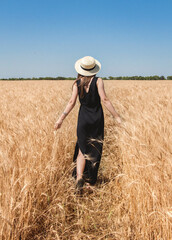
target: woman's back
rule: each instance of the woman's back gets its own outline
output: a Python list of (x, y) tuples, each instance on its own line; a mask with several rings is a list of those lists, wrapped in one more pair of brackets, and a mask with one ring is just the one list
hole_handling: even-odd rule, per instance
[(80, 95), (81, 91), (81, 87), (80, 86), (81, 81), (80, 78), (77, 82), (79, 98), (79, 100), (81, 104), (81, 105), (88, 106), (86, 107), (91, 108), (100, 107), (101, 103), (99, 94), (98, 93), (97, 84), (96, 84), (98, 77), (94, 76), (92, 80), (91, 81), (88, 92), (87, 93), (84, 87), (83, 89), (84, 93), (84, 97), (82, 98)]

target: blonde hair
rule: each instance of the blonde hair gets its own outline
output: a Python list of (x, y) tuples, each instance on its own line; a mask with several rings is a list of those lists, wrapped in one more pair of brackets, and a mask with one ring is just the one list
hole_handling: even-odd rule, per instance
[(90, 81), (90, 79), (96, 75), (97, 74), (95, 74), (91, 76), (84, 76), (78, 73), (78, 75), (76, 79), (72, 85), (72, 89), (73, 89), (73, 85), (79, 80), (81, 80), (80, 83), (79, 87), (80, 86), (81, 87), (80, 96), (82, 99), (84, 96), (84, 90), (83, 92), (84, 86), (87, 86)]

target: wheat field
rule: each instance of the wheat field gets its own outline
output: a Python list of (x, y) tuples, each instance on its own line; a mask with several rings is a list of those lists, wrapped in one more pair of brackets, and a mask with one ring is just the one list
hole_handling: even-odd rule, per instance
[(172, 184), (171, 180), (172, 168), (172, 81), (114, 81), (110, 80), (104, 81), (106, 93), (116, 110), (125, 120), (125, 127), (118, 127), (112, 116), (103, 105), (105, 120), (105, 135), (102, 156), (97, 183), (93, 192), (86, 192), (81, 196), (75, 195), (75, 185), (71, 174), (73, 166), (72, 159), (77, 138), (76, 132), (78, 112), (80, 103), (78, 98), (75, 106), (64, 121), (60, 129), (54, 132), (54, 124), (63, 111), (71, 95), (71, 88), (73, 81), (67, 80), (61, 81), (0, 81), (0, 88), (0, 216), (0, 239), (5, 240), (45, 240), (105, 240), (168, 240), (172, 239)]

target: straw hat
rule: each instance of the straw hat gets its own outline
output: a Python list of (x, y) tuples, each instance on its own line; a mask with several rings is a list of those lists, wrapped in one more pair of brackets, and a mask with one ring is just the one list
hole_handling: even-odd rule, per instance
[(101, 65), (99, 61), (90, 56), (86, 56), (76, 61), (75, 66), (75, 70), (80, 74), (84, 76), (91, 76), (96, 74), (101, 69)]

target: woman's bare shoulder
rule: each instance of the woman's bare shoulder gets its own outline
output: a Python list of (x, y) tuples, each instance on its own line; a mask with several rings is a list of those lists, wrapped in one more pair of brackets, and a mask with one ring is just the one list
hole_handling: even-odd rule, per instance
[(78, 88), (78, 83), (77, 82), (79, 81), (75, 80), (72, 85), (72, 90), (75, 86), (75, 88)]
[(77, 86), (79, 84), (80, 80), (81, 79), (76, 79), (74, 85)]
[(103, 79), (99, 77), (98, 76), (96, 84), (98, 85), (100, 82), (103, 82)]

